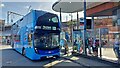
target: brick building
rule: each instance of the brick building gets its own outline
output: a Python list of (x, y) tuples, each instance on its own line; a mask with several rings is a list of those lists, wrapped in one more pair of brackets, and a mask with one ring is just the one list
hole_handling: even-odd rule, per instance
[(87, 6), (87, 11), (86, 12), (88, 17), (96, 17), (98, 18), (94, 19), (94, 27), (95, 29), (100, 28), (108, 28), (109, 32), (106, 36), (106, 39), (107, 37), (109, 41), (114, 41), (114, 38), (120, 38), (120, 2), (97, 2), (93, 3)]

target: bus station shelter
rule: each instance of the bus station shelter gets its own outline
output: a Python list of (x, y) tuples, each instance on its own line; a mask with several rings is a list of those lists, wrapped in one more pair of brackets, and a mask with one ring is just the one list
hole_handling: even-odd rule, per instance
[[(86, 1), (85, 3), (84, 0), (83, 1), (82, 3), (82, 1), (80, 2), (67, 1), (65, 3), (64, 0), (60, 0), (56, 2), (55, 2), (52, 7), (53, 10), (57, 12), (60, 12), (60, 22), (62, 22), (62, 19), (61, 12), (64, 13), (73, 13), (77, 12), (77, 23), (79, 23), (79, 19), (78, 12), (85, 10), (84, 11), (84, 33), (83, 37), (84, 35), (84, 39), (83, 44), (84, 42), (83, 51), (85, 55), (86, 53), (86, 52), (85, 48), (86, 50), (85, 45), (85, 39), (86, 25)], [(72, 40), (71, 41), (73, 46), (73, 26), (72, 24), (72, 29), (71, 34), (72, 32), (71, 37), (72, 35)], [(71, 22), (72, 20), (72, 15), (71, 17)], [(87, 5), (88, 5), (88, 4), (87, 3)]]
[[(61, 16), (61, 12), (66, 13), (72, 13), (79, 12), (84, 10), (84, 37), (83, 42), (84, 46), (83, 48), (84, 54), (86, 54), (85, 41), (86, 23), (86, 17), (91, 17), (92, 19), (92, 26), (91, 24), (93, 31), (93, 35), (94, 33), (94, 28), (95, 30), (94, 25), (95, 27), (94, 22), (94, 18), (96, 17), (100, 17), (109, 16), (107, 17), (111, 16), (115, 16), (117, 17), (116, 21), (117, 25), (116, 25), (117, 27), (114, 26), (110, 28), (112, 30), (108, 32), (111, 33), (116, 33), (117, 30), (117, 35), (120, 35), (120, 25), (119, 27), (120, 23), (120, 2), (90, 2), (92, 3), (86, 2), (88, 3), (84, 2), (68, 2), (70, 1), (66, 2), (62, 2), (62, 0), (59, 1), (54, 3), (52, 7), (53, 10), (57, 12), (60, 12), (60, 22), (62, 18)], [(102, 56), (101, 47), (100, 48), (100, 57)], [(99, 35), (99, 38), (101, 37), (100, 33)], [(99, 43), (100, 45), (102, 44), (100, 43)], [(82, 0), (85, 1), (87, 0)], [(100, 39), (98, 39), (100, 40), (102, 39)], [(77, 18), (78, 20), (78, 17)], [(119, 37), (120, 39), (120, 36)], [(73, 43), (73, 40), (72, 41)]]

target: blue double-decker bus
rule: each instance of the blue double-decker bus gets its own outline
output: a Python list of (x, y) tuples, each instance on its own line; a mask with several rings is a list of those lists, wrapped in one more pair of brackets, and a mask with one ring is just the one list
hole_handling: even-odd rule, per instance
[(60, 23), (57, 15), (55, 14), (44, 11), (32, 10), (32, 11), (16, 22), (12, 25), (12, 45), (13, 49), (14, 49), (23, 55), (27, 57), (32, 60), (38, 60), (45, 57), (60, 57), (59, 40), (60, 42)]

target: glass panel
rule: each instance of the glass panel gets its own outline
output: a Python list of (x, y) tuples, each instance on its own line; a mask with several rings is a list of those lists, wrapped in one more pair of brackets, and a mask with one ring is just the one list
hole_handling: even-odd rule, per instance
[(52, 35), (52, 45), (55, 46), (59, 46), (59, 40), (58, 35)]
[(28, 44), (31, 45), (32, 45), (32, 34), (29, 34), (28, 37)]
[(57, 17), (50, 18), (52, 19), (52, 22), (57, 23), (58, 23), (58, 21)]
[(48, 22), (54, 23), (58, 23), (58, 17), (56, 15), (52, 14), (44, 14), (44, 15), (39, 17), (38, 21), (42, 23), (42, 22), (45, 23), (45, 22), (50, 23)]
[(33, 45), (37, 48), (42, 49), (51, 49), (55, 48), (59, 46), (59, 35), (51, 34), (39, 36), (37, 33), (35, 36), (34, 44), (36, 45)]

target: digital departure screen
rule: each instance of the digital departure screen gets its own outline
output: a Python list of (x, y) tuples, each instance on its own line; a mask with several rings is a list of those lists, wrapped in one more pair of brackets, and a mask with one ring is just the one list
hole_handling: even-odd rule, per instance
[(35, 29), (39, 29), (48, 30), (56, 30), (58, 29), (54, 26), (36, 26)]
[(43, 26), (42, 29), (47, 30), (51, 30), (51, 26)]

